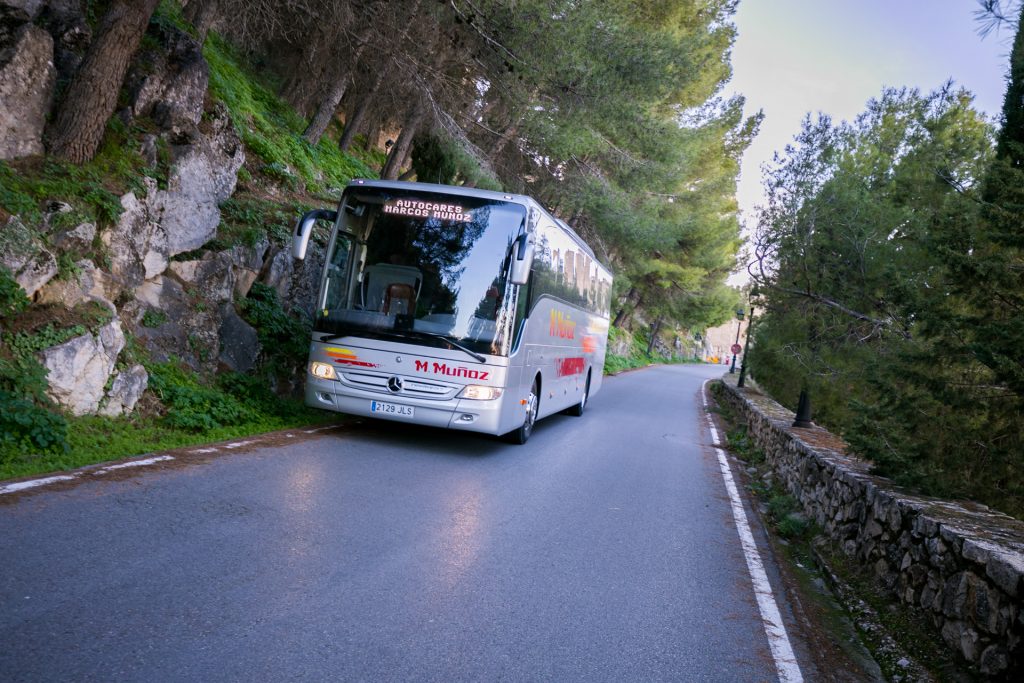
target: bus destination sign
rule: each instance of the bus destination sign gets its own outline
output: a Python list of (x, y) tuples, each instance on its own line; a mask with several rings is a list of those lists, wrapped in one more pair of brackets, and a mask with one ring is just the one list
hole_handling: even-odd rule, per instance
[(421, 218), (432, 218), (443, 220), (465, 222), (472, 222), (473, 218), (467, 209), (459, 205), (408, 199), (392, 199), (384, 203), (383, 213), (388, 214)]

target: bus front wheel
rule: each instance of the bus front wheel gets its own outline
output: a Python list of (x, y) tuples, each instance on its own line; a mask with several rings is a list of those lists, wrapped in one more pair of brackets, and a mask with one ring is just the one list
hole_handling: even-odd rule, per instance
[(537, 381), (535, 380), (526, 401), (526, 413), (523, 424), (519, 428), (512, 431), (505, 435), (505, 438), (508, 442), (519, 445), (525, 444), (532, 432), (536, 420), (539, 404), (539, 390)]

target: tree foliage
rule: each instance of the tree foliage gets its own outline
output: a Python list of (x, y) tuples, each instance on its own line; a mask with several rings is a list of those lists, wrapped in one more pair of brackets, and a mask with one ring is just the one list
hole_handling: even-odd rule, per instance
[(802, 387), (810, 387), (818, 420), (840, 431), (857, 451), (871, 459), (880, 473), (935, 494), (972, 497), (1016, 515), (1024, 514), (1024, 423), (1020, 419), (1024, 405), (1024, 315), (1024, 216), (1021, 133), (1019, 84), (1024, 81), (1024, 52), (1018, 40), (1000, 135), (972, 108), (970, 95), (949, 85), (926, 96), (912, 90), (888, 89), (853, 122), (836, 124), (824, 117), (806, 119), (801, 134), (775, 161), (767, 175), (768, 202), (760, 214), (751, 270), (767, 310), (757, 326), (750, 364), (758, 381), (791, 405)]
[[(731, 21), (737, 0), (611, 0), (581, 3), (574, 0), (416, 0), (404, 3), (372, 0), (183, 0), (185, 18), (202, 41), (211, 30), (227, 38), (272, 76), (281, 94), (308, 122), (295, 144), (317, 146), (336, 120), (345, 121), (338, 145), (344, 151), (359, 142), (372, 150), (386, 133), (393, 141), (381, 170), (381, 177), (435, 180), (503, 188), (533, 195), (573, 224), (621, 276), (618, 324), (629, 325), (634, 314), (698, 329), (727, 317), (725, 278), (733, 267), (740, 243), (734, 196), (740, 156), (756, 132), (761, 115), (744, 119), (742, 98), (722, 99), (719, 93), (730, 76), (729, 53), (736, 33)], [(52, 150), (78, 164), (94, 154), (127, 65), (157, 0), (113, 1), (59, 111), (53, 131)], [(115, 55), (93, 68), (94, 55)]]

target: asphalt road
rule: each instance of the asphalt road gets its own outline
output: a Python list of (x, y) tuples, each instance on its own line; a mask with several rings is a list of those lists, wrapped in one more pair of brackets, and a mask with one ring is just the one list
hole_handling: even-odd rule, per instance
[(772, 681), (778, 678), (699, 397), (702, 381), (724, 370), (714, 366), (665, 366), (610, 378), (580, 418), (559, 415), (540, 422), (526, 446), (507, 445), (485, 437), (369, 421), (335, 433), (189, 461), (188, 457), (119, 477), (86, 477), (65, 487), (0, 497), (0, 680), (266, 681), (271, 680), (412, 681)]

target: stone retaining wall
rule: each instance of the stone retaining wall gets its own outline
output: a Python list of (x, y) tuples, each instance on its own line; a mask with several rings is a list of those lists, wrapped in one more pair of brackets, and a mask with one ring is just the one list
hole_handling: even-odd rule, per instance
[(791, 427), (795, 414), (753, 388), (738, 389), (732, 376), (727, 377), (721, 399), (730, 404), (747, 424), (749, 436), (764, 453), (778, 481), (799, 501), (805, 512), (848, 556), (871, 568), (882, 586), (892, 591), (901, 601), (926, 612), (946, 643), (985, 676), (995, 680), (1024, 680), (1024, 523), (980, 505), (927, 498), (902, 492), (889, 480), (869, 474), (869, 464), (846, 453), (845, 443), (822, 428), (800, 429)]

